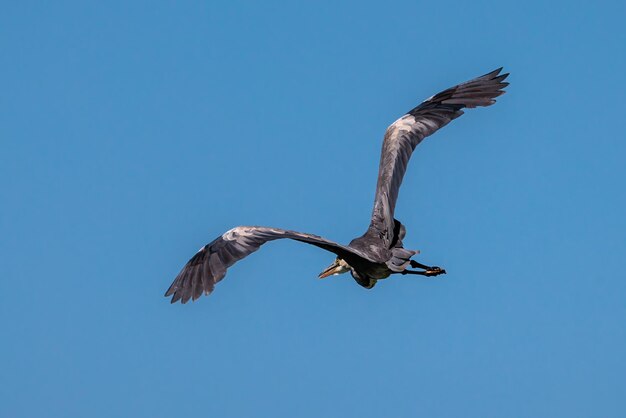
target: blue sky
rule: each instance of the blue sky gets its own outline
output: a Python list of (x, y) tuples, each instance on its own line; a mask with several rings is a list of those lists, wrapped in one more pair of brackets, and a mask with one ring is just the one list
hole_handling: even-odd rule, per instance
[[(622, 269), (626, 247), (625, 144), (623, 126), (626, 62), (623, 2), (333, 2), (72, 2), (4, 4), (0, 19), (0, 252), (1, 328), (0, 417), (169, 417), (174, 416), (255, 417), (622, 417), (626, 411), (626, 277)], [(421, 144), (412, 158), (395, 214), (408, 228), (405, 246), (421, 250), (420, 261), (445, 267), (449, 274), (435, 279), (400, 277), (383, 282), (367, 292), (346, 275), (319, 281), (316, 275), (334, 259), (331, 254), (294, 242), (274, 242), (232, 268), (211, 296), (187, 305), (171, 305), (162, 295), (186, 260), (201, 246), (235, 225), (258, 224), (313, 232), (344, 243), (363, 232), (369, 222), (382, 135), (387, 125), (431, 94), (501, 66), (511, 73), (509, 90), (494, 107), (472, 110)]]

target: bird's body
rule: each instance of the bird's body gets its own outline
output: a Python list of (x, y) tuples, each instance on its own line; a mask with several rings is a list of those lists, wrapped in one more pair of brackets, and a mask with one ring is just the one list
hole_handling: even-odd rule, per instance
[[(493, 105), (495, 97), (504, 93), (503, 88), (509, 84), (503, 81), (509, 74), (500, 75), (501, 68), (485, 75), (445, 90), (429, 98), (390, 125), (385, 134), (381, 155), (374, 207), (370, 224), (365, 233), (345, 246), (315, 235), (275, 228), (252, 226), (240, 226), (232, 229), (200, 249), (186, 264), (167, 291), (165, 296), (172, 296), (172, 302), (194, 300), (202, 295), (211, 293), (215, 284), (225, 276), (227, 268), (256, 250), (266, 242), (286, 238), (313, 245), (334, 253), (337, 257), (334, 263), (320, 274), (320, 278), (349, 271), (358, 284), (366, 288), (372, 288), (378, 280), (384, 279), (393, 274), (416, 274), (426, 276), (434, 276), (446, 273), (442, 268), (423, 265), (411, 259), (418, 251), (405, 249), (402, 242), (407, 230), (394, 216), (395, 206), (400, 186), (412, 152), (423, 139), (462, 114), (461, 109)], [(409, 267), (422, 269), (411, 271)]]

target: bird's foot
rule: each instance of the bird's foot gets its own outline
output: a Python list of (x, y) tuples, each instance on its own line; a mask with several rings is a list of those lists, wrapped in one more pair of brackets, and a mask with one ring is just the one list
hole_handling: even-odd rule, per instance
[(423, 271), (408, 270), (406, 269), (399, 273), (405, 275), (419, 275), (431, 277), (436, 276), (442, 274), (446, 274), (446, 271), (439, 267), (435, 266), (433, 267), (429, 267)]
[(432, 266), (434, 267), (431, 267), (424, 272), (426, 276), (436, 276), (442, 274), (446, 274), (446, 270), (441, 268), (437, 266)]
[(423, 273), (427, 276), (436, 276), (440, 274), (446, 274), (445, 270), (437, 266), (428, 266), (420, 263), (414, 260), (410, 260), (410, 264), (412, 268), (419, 268), (425, 270)]

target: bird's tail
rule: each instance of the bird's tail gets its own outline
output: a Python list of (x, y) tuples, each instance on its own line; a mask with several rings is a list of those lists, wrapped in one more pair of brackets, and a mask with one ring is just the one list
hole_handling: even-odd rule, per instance
[(408, 267), (410, 260), (412, 256), (420, 252), (415, 250), (409, 250), (401, 247), (397, 247), (392, 249), (392, 255), (390, 259), (386, 263), (389, 269), (395, 272), (402, 272)]

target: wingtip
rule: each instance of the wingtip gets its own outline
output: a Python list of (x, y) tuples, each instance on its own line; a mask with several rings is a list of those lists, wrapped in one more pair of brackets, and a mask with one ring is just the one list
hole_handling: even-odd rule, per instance
[(487, 73), (483, 75), (478, 77), (480, 79), (492, 79), (498, 77), (499, 73), (502, 71), (503, 67), (501, 67)]
[(509, 72), (502, 74), (500, 74), (502, 71), (504, 67), (500, 67), (488, 73), (481, 77), (479, 78), (487, 78), (493, 80), (502, 81), (507, 78), (510, 74)]
[(177, 301), (181, 299), (181, 295), (180, 292), (175, 292), (170, 302), (172, 304), (176, 303)]

